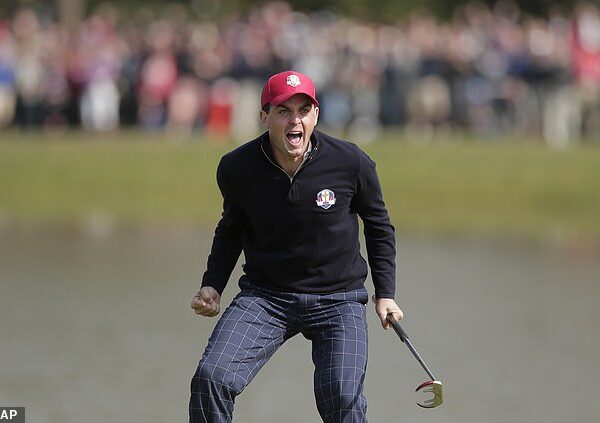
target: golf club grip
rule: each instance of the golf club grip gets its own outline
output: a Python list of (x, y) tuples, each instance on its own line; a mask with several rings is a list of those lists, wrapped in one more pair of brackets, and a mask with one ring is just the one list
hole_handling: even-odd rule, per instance
[(395, 331), (400, 338), (402, 342), (405, 342), (408, 337), (407, 333), (404, 330), (400, 324), (392, 315), (388, 315), (387, 320), (392, 326)]

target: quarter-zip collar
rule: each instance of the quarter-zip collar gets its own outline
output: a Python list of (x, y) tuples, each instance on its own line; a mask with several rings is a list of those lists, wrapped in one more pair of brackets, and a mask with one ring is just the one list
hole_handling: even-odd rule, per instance
[(270, 140), (267, 132), (264, 133), (260, 144), (262, 152), (268, 161), (274, 166), (283, 172), (286, 176), (292, 182), (301, 169), (312, 159), (317, 152), (318, 146), (318, 139), (316, 135), (316, 131), (313, 131), (308, 146), (307, 150), (304, 154), (303, 161), (291, 177), (285, 171), (276, 161), (272, 152), (272, 148), (270, 144)]

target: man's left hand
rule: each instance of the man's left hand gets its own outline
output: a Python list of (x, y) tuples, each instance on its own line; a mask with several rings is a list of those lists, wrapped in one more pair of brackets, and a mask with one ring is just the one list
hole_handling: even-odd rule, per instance
[(381, 321), (382, 327), (387, 330), (391, 326), (387, 320), (387, 315), (392, 314), (395, 319), (398, 320), (402, 319), (404, 315), (401, 309), (396, 303), (394, 299), (388, 298), (377, 298), (376, 299), (374, 295), (372, 299), (375, 305), (375, 310), (377, 314)]

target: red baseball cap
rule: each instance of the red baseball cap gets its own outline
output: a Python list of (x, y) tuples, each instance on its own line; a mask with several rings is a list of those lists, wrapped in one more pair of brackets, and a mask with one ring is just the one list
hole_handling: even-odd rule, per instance
[(319, 105), (316, 96), (315, 87), (313, 81), (307, 76), (295, 71), (285, 71), (271, 76), (265, 84), (262, 91), (261, 98), (261, 108), (268, 104), (275, 106), (283, 103), (296, 94), (304, 94), (310, 97), (315, 106)]

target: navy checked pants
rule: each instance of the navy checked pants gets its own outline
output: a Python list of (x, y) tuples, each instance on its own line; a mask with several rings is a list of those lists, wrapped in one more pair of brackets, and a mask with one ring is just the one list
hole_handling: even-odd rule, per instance
[(243, 391), (260, 369), (286, 340), (299, 333), (312, 342), (312, 359), (315, 367), (314, 376), (314, 392), (318, 411), (324, 423), (367, 423), (366, 413), (367, 403), (363, 393), (364, 380), (367, 362), (367, 336), (366, 305), (369, 296), (364, 288), (346, 292), (322, 295), (275, 292), (240, 282), (241, 291), (234, 299), (217, 323), (191, 382), (191, 394), (189, 406), (190, 423), (223, 423), (232, 421), (235, 397)]

